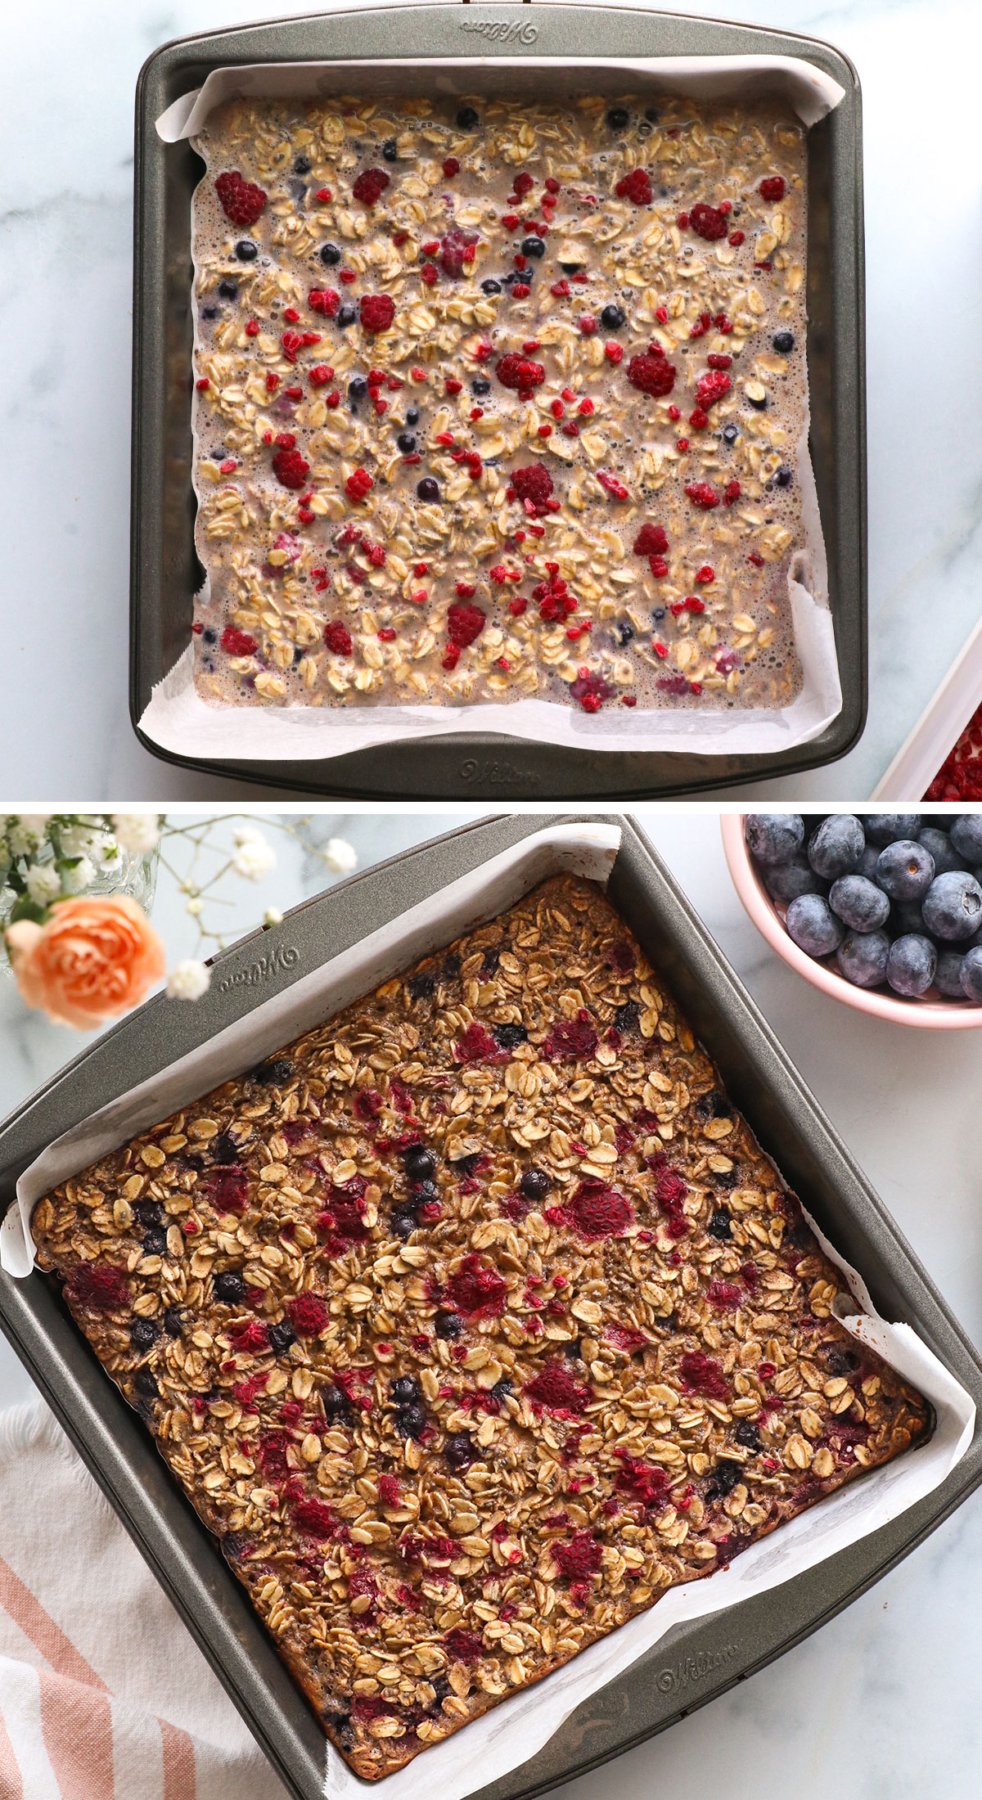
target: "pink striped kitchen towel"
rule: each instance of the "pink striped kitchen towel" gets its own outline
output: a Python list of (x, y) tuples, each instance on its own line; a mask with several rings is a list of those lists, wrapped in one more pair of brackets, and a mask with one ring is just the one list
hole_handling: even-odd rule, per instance
[(172, 1607), (46, 1406), (36, 1403), (0, 1412), (0, 1800), (286, 1800), (286, 1794)]

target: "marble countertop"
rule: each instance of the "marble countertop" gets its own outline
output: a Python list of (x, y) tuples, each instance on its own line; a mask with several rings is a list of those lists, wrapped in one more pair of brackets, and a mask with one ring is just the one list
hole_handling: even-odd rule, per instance
[[(274, 0), (216, 0), (205, 10), (193, 0), (90, 0), (84, 8), (53, 0), (41, 33), (30, 8), (12, 9), (5, 27), (6, 94), (0, 117), (0, 260), (19, 277), (0, 294), (0, 342), (8, 347), (0, 416), (7, 453), (0, 498), (5, 590), (11, 601), (2, 680), (7, 788), (41, 801), (71, 790), (91, 798), (221, 799), (258, 790), (170, 766), (148, 756), (132, 734), (126, 711), (132, 143), (133, 90), (145, 57), (166, 38), (295, 10)], [(783, 797), (848, 798), (869, 794), (975, 623), (982, 547), (982, 442), (976, 398), (982, 378), (982, 293), (979, 288), (980, 182), (975, 123), (982, 9), (958, 0), (727, 0), (728, 17), (773, 23), (832, 40), (853, 58), (864, 85), (869, 366), (871, 707), (867, 733), (850, 756), (823, 771), (790, 779)], [(745, 794), (773, 794), (774, 782), (746, 785)]]
[[(824, 1800), (832, 1792), (857, 1800), (975, 1800), (982, 1741), (974, 1655), (982, 1602), (982, 1506), (971, 1500), (900, 1566), (843, 1614), (772, 1667), (656, 1739), (563, 1790), (569, 1800), (645, 1800), (654, 1790), (677, 1800), (768, 1800), (792, 1787), (799, 1800)], [(660, 815), (641, 807), (635, 814), (668, 862), (969, 1333), (982, 1342), (982, 1245), (977, 1115), (982, 1066), (982, 1033), (925, 1033), (868, 1019), (819, 994), (771, 954), (742, 911), (725, 870), (715, 813)], [(0, 1030), (8, 1050), (0, 1065), (0, 1110), (12, 1107), (79, 1049), (79, 1037), (22, 1010), (10, 981), (0, 981)], [(449, 816), (405, 814), (397, 818), (327, 816), (317, 821), (317, 836), (344, 835), (358, 847), (362, 866), (452, 826)], [(288, 906), (324, 885), (323, 867), (277, 836), (281, 865), (261, 888), (244, 888), (227, 922), (230, 936), (254, 923), (267, 903)], [(163, 876), (154, 913), (172, 957), (191, 948), (182, 900)], [(28, 1378), (0, 1342), (0, 1407), (28, 1397)]]

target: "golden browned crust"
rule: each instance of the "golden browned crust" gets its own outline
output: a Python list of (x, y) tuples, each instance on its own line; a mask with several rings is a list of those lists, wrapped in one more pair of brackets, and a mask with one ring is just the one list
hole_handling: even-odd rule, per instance
[(924, 1435), (929, 1411), (921, 1397), (844, 1331), (829, 1312), (839, 1283), (771, 1162), (726, 1099), (715, 1071), (616, 912), (591, 884), (563, 876), (544, 883), (517, 906), (114, 1153), (37, 1204), (33, 1224), (40, 1266), (61, 1276), (71, 1311), (222, 1548), (332, 1740), (360, 1776), (376, 1780), (655, 1602), (669, 1587), (712, 1572), (780, 1523)]

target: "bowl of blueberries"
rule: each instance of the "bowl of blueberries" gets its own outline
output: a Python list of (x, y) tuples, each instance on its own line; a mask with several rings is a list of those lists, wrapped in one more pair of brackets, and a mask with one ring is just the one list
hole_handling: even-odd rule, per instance
[(982, 814), (790, 814), (730, 815), (722, 820), (724, 848), (731, 875), (746, 910), (770, 945), (796, 970), (824, 992), (875, 1016), (934, 1029), (982, 1026)]

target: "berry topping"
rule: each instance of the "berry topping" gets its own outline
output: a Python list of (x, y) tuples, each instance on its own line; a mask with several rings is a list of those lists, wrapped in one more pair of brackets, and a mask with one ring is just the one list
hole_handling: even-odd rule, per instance
[(299, 450), (291, 447), (278, 449), (273, 458), (273, 470), (276, 478), (282, 486), (292, 490), (299, 490), (305, 488), (310, 471), (310, 465)]
[(333, 318), (337, 314), (340, 303), (340, 295), (335, 289), (325, 289), (311, 288), (308, 293), (308, 304), (312, 310), (328, 318)]
[(510, 486), (531, 515), (538, 516), (545, 510), (547, 501), (553, 496), (553, 478), (543, 463), (533, 463), (513, 470), (510, 477)]
[(706, 411), (730, 392), (731, 384), (729, 376), (722, 372), (713, 370), (701, 378), (697, 386), (696, 395), (698, 405)]
[(545, 1199), (550, 1190), (552, 1183), (547, 1173), (540, 1168), (534, 1167), (524, 1171), (519, 1183), (520, 1192), (526, 1199), (534, 1203), (538, 1203)]
[(585, 1530), (575, 1533), (573, 1537), (564, 1542), (556, 1542), (550, 1545), (550, 1553), (562, 1576), (569, 1581), (591, 1580), (599, 1572), (602, 1565), (603, 1546), (593, 1534)]
[(450, 643), (459, 649), (464, 649), (476, 641), (484, 629), (486, 622), (486, 615), (482, 609), (470, 603), (454, 601), (447, 609), (447, 626)]
[(354, 198), (371, 209), (390, 185), (390, 176), (383, 170), (377, 167), (370, 167), (360, 173), (354, 181), (352, 190)]
[(691, 209), (689, 215), (689, 224), (692, 230), (706, 241), (716, 241), (726, 237), (728, 228), (726, 216), (721, 210), (700, 202)]
[(366, 295), (361, 298), (359, 307), (361, 326), (370, 334), (382, 334), (390, 328), (395, 316), (395, 303), (389, 295)]
[(455, 1472), (463, 1472), (480, 1457), (480, 1452), (469, 1434), (463, 1430), (448, 1435), (444, 1448), (444, 1457), (449, 1467)]
[(786, 191), (786, 185), (784, 180), (781, 176), (766, 177), (760, 182), (758, 191), (763, 199), (769, 203), (778, 203), (783, 199)]
[(451, 1660), (472, 1664), (480, 1660), (483, 1654), (483, 1643), (481, 1637), (476, 1633), (456, 1627), (449, 1631), (443, 1641), (444, 1649)]
[(113, 1263), (77, 1263), (66, 1281), (66, 1291), (73, 1303), (79, 1307), (94, 1312), (114, 1312), (128, 1303), (130, 1291), (128, 1277), (125, 1269)]
[(326, 623), (323, 630), (323, 640), (328, 650), (337, 655), (350, 656), (353, 652), (353, 640), (350, 632), (346, 625), (340, 620), (333, 620)]
[(333, 1537), (338, 1529), (334, 1513), (325, 1503), (314, 1497), (299, 1500), (292, 1508), (292, 1515), (300, 1530), (306, 1535), (317, 1541), (326, 1541)]
[(298, 1338), (316, 1337), (326, 1330), (329, 1322), (329, 1314), (326, 1302), (318, 1295), (310, 1291), (306, 1291), (293, 1297), (289, 1302), (287, 1308), (290, 1324)]
[(578, 1186), (563, 1208), (564, 1217), (578, 1234), (589, 1241), (622, 1235), (634, 1221), (634, 1212), (630, 1202), (623, 1195), (596, 1177), (586, 1177)]
[(231, 223), (240, 227), (250, 227), (257, 222), (265, 208), (267, 201), (267, 193), (257, 185), (245, 180), (238, 170), (220, 174), (215, 181), (215, 188), (223, 211)]
[(698, 482), (685, 485), (684, 492), (693, 505), (702, 510), (711, 511), (720, 505), (721, 497), (715, 488), (709, 482)]
[(699, 1351), (686, 1353), (681, 1357), (680, 1372), (682, 1384), (685, 1391), (724, 1401), (729, 1397), (729, 1387), (720, 1362)]
[(547, 1060), (558, 1062), (585, 1060), (593, 1055), (599, 1041), (597, 1032), (587, 1012), (582, 1009), (574, 1019), (561, 1021), (552, 1027), (542, 1047), (542, 1053)]
[(578, 1414), (583, 1412), (591, 1397), (590, 1389), (577, 1382), (566, 1363), (558, 1359), (546, 1362), (530, 1382), (526, 1384), (524, 1392), (534, 1402), (551, 1412), (558, 1414), (570, 1413)]
[(653, 191), (648, 170), (634, 169), (622, 177), (615, 185), (615, 193), (618, 198), (625, 199), (638, 206), (650, 204), (653, 198)]
[(497, 1271), (482, 1263), (477, 1254), (469, 1254), (448, 1282), (448, 1297), (457, 1310), (466, 1316), (488, 1318), (497, 1317), (503, 1310), (507, 1293), (507, 1283)]
[(245, 1171), (239, 1165), (221, 1166), (212, 1169), (202, 1184), (204, 1192), (217, 1212), (241, 1215), (247, 1208), (249, 1196), (249, 1182)]
[(533, 390), (545, 381), (545, 370), (544, 365), (518, 353), (508, 353), (501, 357), (496, 364), (495, 371), (498, 380), (504, 387), (521, 391)]
[(676, 368), (660, 350), (659, 352), (643, 352), (631, 358), (627, 367), (627, 378), (631, 385), (640, 391), (654, 397), (663, 397), (672, 392), (676, 377)]
[(646, 522), (641, 528), (633, 544), (633, 553), (638, 556), (663, 555), (669, 548), (667, 535), (663, 527)]
[(258, 640), (252, 635), (233, 626), (225, 626), (220, 641), (221, 647), (226, 653), (232, 656), (246, 656), (253, 655), (258, 648)]

